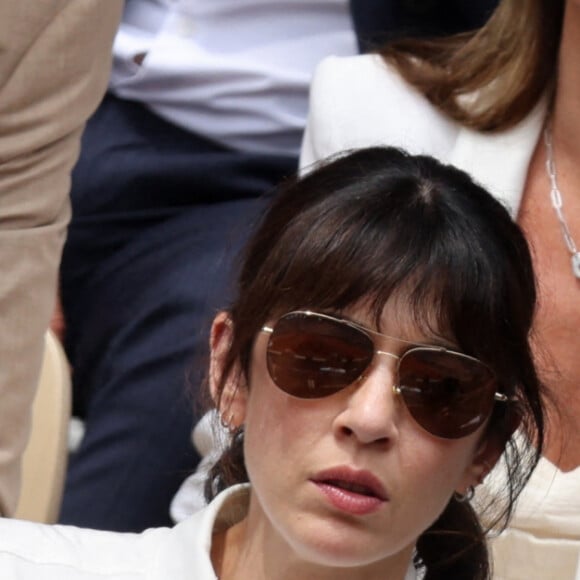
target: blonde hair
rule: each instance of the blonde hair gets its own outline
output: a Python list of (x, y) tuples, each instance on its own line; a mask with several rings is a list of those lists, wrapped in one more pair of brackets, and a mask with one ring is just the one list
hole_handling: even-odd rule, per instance
[(436, 106), (463, 125), (482, 131), (494, 131), (506, 129), (516, 124), (529, 114), (545, 93), (550, 97), (554, 90), (565, 0), (502, 0), (486, 24), (476, 31), (438, 39), (403, 39), (394, 41), (379, 51), (387, 62), (395, 65), (405, 80), (417, 88)]

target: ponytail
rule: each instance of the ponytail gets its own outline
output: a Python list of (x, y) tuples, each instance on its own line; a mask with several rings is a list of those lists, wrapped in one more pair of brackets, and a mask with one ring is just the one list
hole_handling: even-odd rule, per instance
[(426, 569), (424, 580), (448, 580), (452, 578), (456, 580), (489, 580), (490, 576), (489, 558), (484, 531), (481, 526), (477, 515), (469, 502), (460, 502), (454, 496), (441, 515), (420, 537), (417, 543), (415, 562), (416, 567)]

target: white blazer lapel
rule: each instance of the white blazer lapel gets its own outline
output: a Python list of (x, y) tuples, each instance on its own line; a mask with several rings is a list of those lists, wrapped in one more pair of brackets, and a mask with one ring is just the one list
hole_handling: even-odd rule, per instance
[(546, 105), (543, 100), (524, 120), (515, 127), (507, 131), (499, 133), (483, 133), (464, 128), (460, 129), (455, 145), (450, 153), (449, 162), (459, 168), (467, 172), (479, 183), (505, 204), (515, 219), (523, 192), (529, 164), (543, 125), (546, 113)]

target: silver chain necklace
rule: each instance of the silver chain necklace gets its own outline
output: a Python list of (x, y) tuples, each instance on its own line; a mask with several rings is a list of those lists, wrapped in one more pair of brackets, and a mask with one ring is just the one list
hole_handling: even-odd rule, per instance
[(563, 211), (563, 204), (562, 195), (558, 187), (557, 180), (557, 175), (553, 152), (553, 146), (551, 130), (548, 124), (544, 131), (544, 138), (547, 154), (546, 165), (546, 169), (550, 182), (550, 194), (551, 202), (557, 216), (564, 241), (571, 256), (571, 263), (574, 276), (580, 280), (580, 254), (572, 237), (566, 220)]

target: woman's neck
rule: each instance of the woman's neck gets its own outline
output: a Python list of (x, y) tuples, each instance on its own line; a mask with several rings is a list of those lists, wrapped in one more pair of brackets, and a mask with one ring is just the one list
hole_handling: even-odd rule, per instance
[(580, 54), (580, 2), (576, 0), (567, 0), (566, 4), (559, 58), (556, 90), (552, 120), (554, 138), (561, 156), (576, 160), (580, 159), (580, 141), (577, 137), (580, 133), (580, 68), (578, 58)]

